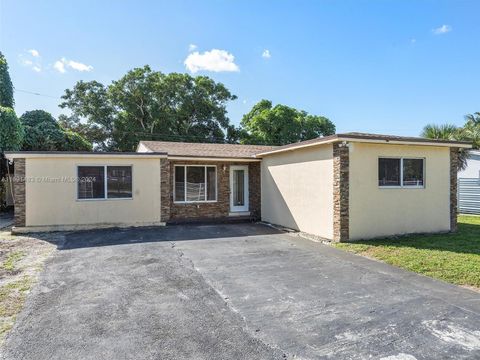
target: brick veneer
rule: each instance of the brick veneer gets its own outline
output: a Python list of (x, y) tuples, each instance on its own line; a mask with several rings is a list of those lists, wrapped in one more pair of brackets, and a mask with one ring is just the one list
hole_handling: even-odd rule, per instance
[(15, 159), (14, 166), (14, 180), (13, 184), (14, 194), (14, 225), (18, 227), (26, 227), (26, 214), (25, 181), (25, 174), (26, 162), (25, 158), (19, 158)]
[(167, 159), (161, 159), (160, 162), (161, 196), (161, 213), (160, 217), (162, 222), (167, 222), (170, 218), (171, 201), (170, 192), (171, 194), (170, 187), (170, 161)]
[[(168, 182), (165, 180), (161, 180), (161, 195), (162, 221), (168, 221), (173, 222), (178, 221), (204, 219), (223, 219), (228, 217), (230, 212), (230, 165), (249, 165), (249, 205), (250, 217), (256, 219), (260, 218), (261, 205), (260, 166), (260, 162), (250, 163), (220, 162), (210, 161), (177, 161), (162, 160), (161, 169), (161, 173), (162, 179), (168, 178)], [(216, 165), (217, 169), (217, 201), (206, 203), (191, 203), (187, 204), (177, 203), (173, 201), (174, 165)]]
[(459, 148), (450, 148), (450, 230), (453, 232), (457, 231), (457, 175), (459, 159)]
[(341, 143), (334, 143), (333, 146), (333, 190), (334, 212), (334, 217), (333, 221), (334, 229), (333, 241), (347, 241), (349, 238), (349, 147)]

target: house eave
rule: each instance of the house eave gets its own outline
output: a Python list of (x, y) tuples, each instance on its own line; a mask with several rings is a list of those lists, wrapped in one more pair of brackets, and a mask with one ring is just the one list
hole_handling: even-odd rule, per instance
[(36, 158), (36, 159), (41, 158), (106, 158), (110, 157), (115, 158), (136, 158), (134, 159), (143, 158), (166, 158), (168, 154), (164, 153), (155, 153), (151, 152), (147, 153), (125, 152), (65, 152), (58, 151), (60, 152), (52, 151), (54, 152), (42, 151), (21, 151), (17, 152), (5, 152), (5, 157), (10, 160), (21, 158), (29, 159)]
[(209, 161), (236, 162), (259, 162), (262, 160), (261, 159), (253, 157), (245, 157), (239, 158), (235, 157), (231, 157), (199, 156), (168, 156), (168, 159), (174, 161)]
[(305, 144), (298, 143), (298, 146), (293, 146), (286, 148), (259, 153), (254, 156), (257, 158), (261, 158), (265, 156), (306, 148), (341, 142), (365, 143), (378, 144), (403, 145), (412, 146), (423, 146), (446, 147), (451, 147), (468, 149), (472, 148), (472, 144), (460, 142), (426, 141), (412, 141), (392, 140), (370, 139), (360, 138), (351, 136), (353, 137), (341, 137), (329, 138), (322, 141), (321, 139), (317, 142)]

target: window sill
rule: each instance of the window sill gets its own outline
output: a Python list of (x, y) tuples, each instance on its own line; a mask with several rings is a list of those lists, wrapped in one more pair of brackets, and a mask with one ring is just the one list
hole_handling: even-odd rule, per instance
[(129, 197), (131, 198), (101, 198), (83, 199), (76, 199), (76, 201), (81, 202), (99, 201), (110, 201), (127, 200), (133, 200), (133, 197)]
[(425, 189), (425, 186), (378, 186), (379, 189)]
[(175, 201), (172, 203), (177, 204), (199, 204), (212, 203), (216, 203), (219, 201), (215, 200), (210, 200), (208, 201)]

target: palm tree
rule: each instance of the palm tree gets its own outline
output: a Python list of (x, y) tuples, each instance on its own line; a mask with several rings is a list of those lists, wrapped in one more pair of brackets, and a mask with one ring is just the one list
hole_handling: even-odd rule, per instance
[[(467, 136), (467, 132), (464, 128), (460, 128), (454, 125), (450, 124), (437, 125), (433, 124), (427, 124), (424, 128), (421, 134), (422, 137), (432, 139), (436, 139), (456, 141), (463, 141), (468, 140), (469, 142), (471, 137)], [(459, 158), (458, 171), (466, 169), (467, 164), (467, 160), (469, 155), (468, 152), (463, 149), (459, 149)], [(476, 126), (477, 136), (480, 141), (480, 126)], [(472, 127), (472, 133), (469, 134), (471, 135), (475, 134), (473, 133), (474, 127)], [(478, 118), (480, 121), (480, 116)], [(480, 113), (476, 114), (480, 115)]]
[(465, 117), (466, 122), (465, 123), (463, 130), (462, 138), (466, 140), (471, 141), (474, 149), (480, 148), (480, 112), (477, 112), (473, 114), (467, 114)]

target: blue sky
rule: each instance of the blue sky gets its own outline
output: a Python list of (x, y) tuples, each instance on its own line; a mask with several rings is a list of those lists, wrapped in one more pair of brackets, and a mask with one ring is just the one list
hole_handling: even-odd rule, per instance
[[(11, 76), (16, 88), (49, 96), (38, 96), (16, 91), (16, 111), (20, 116), (25, 110), (44, 109), (57, 116), (64, 111), (57, 107), (64, 89), (73, 87), (77, 80), (97, 80), (106, 84), (120, 77), (130, 69), (147, 64), (163, 72), (192, 72), (209, 76), (225, 84), (239, 98), (228, 106), (230, 120), (236, 124), (252, 105), (263, 98), (329, 117), (336, 124), (338, 132), (358, 131), (417, 136), (425, 124), (447, 122), (461, 125), (465, 114), (480, 110), (480, 24), (478, 20), (480, 1), (422, 1), (418, 0), (376, 1), (246, 1), (89, 1), (44, 1), (0, 0), (0, 48), (9, 62)], [(268, 50), (270, 57), (262, 56)]]

